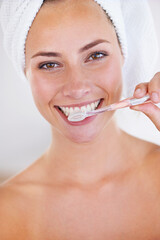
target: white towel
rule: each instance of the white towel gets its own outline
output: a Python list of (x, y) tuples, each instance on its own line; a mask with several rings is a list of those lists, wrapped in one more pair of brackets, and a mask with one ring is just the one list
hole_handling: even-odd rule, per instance
[[(121, 45), (123, 54), (125, 58), (125, 63), (123, 69), (123, 96), (127, 97), (132, 95), (135, 86), (139, 83), (148, 81), (153, 77), (155, 69), (155, 64), (157, 63), (158, 51), (158, 44), (151, 12), (147, 0), (95, 0), (107, 13), (112, 20)], [(2, 2), (0, 13), (0, 21), (4, 34), (4, 46), (16, 69), (21, 77), (26, 80), (24, 73), (25, 63), (25, 44), (28, 32), (36, 15), (43, 4), (43, 0), (1, 0)]]

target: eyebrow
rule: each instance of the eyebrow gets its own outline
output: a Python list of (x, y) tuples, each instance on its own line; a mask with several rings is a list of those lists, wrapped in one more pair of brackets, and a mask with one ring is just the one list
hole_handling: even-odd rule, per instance
[[(98, 40), (92, 42), (81, 48), (80, 47), (79, 53), (81, 53), (99, 44), (104, 43), (109, 43), (110, 45), (110, 42), (106, 40), (102, 39), (98, 39)], [(56, 52), (39, 52), (32, 56), (32, 58), (34, 58), (39, 56), (54, 57), (61, 57), (62, 55), (60, 53)]]

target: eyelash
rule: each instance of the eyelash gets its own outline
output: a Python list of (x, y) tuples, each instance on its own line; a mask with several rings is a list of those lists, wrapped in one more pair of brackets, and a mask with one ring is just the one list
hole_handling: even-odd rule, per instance
[[(103, 56), (96, 58), (98, 59), (87, 60), (87, 62), (89, 62), (93, 60), (94, 61), (98, 61), (102, 59), (107, 56), (108, 56), (108, 54), (104, 52), (97, 52), (99, 51), (95, 52), (88, 56), (90, 57), (86, 58), (88, 59), (96, 55), (101, 55)], [(51, 66), (55, 65), (59, 65), (59, 63), (53, 62), (46, 62), (48, 63), (44, 63), (39, 65), (39, 69), (42, 69), (43, 71), (43, 69), (47, 71), (50, 71), (56, 67), (48, 68), (45, 66), (49, 65), (53, 65)]]

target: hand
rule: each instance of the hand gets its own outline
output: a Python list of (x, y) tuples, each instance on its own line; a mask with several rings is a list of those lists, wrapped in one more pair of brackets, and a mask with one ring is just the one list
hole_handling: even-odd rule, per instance
[(138, 84), (135, 89), (133, 96), (136, 98), (140, 98), (148, 94), (150, 95), (150, 98), (151, 102), (138, 105), (130, 107), (130, 108), (134, 110), (143, 112), (145, 115), (149, 117), (159, 131), (160, 131), (160, 108), (159, 108), (154, 104), (160, 103), (160, 72), (159, 72), (155, 74), (155, 75), (151, 80), (150, 82)]

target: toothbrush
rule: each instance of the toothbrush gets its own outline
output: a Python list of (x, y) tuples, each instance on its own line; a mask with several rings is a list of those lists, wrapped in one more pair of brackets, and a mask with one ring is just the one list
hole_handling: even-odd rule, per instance
[(131, 106), (133, 106), (141, 104), (149, 100), (151, 96), (147, 95), (143, 97), (138, 99), (136, 98), (128, 98), (113, 104), (107, 106), (99, 109), (90, 111), (86, 111), (82, 112), (82, 111), (70, 114), (68, 117), (68, 120), (74, 122), (82, 121), (83, 120), (88, 117), (101, 113), (105, 112), (106, 111), (112, 111), (123, 108)]

